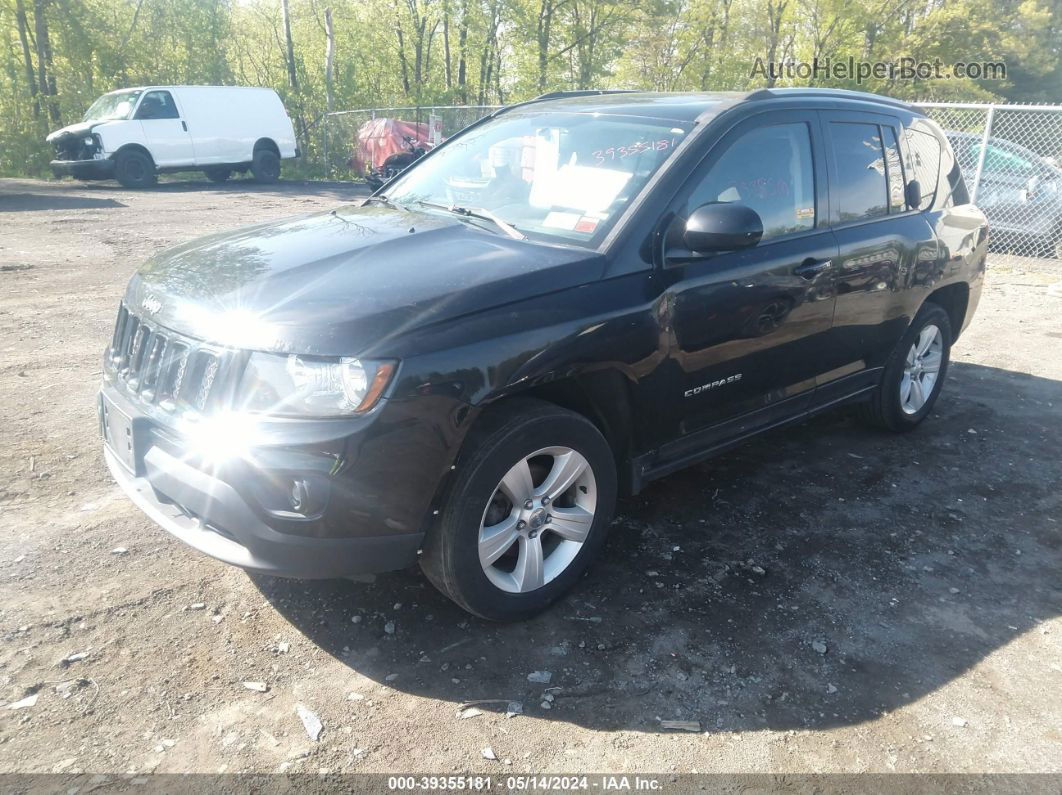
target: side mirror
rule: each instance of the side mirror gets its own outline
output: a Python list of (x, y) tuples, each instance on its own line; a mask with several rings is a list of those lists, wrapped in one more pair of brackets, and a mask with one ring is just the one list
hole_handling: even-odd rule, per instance
[(912, 180), (907, 183), (905, 191), (905, 199), (908, 208), (916, 209), (920, 207), (922, 200), (922, 196), (920, 184), (917, 180)]
[(691, 214), (686, 222), (683, 239), (687, 248), (694, 252), (712, 252), (736, 250), (756, 246), (763, 234), (763, 226), (759, 215), (749, 207), (738, 203), (710, 203), (697, 208)]

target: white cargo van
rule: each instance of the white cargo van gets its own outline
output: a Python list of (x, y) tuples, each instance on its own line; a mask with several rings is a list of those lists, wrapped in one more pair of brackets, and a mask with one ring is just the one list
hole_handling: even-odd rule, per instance
[(275, 90), (263, 88), (213, 86), (151, 86), (113, 91), (95, 100), (81, 122), (50, 133), (46, 140), (55, 147), (56, 159), (51, 161), (52, 173), (83, 179), (117, 179), (123, 186), (135, 188), (153, 186), (159, 173), (201, 169), (211, 181), (224, 182), (232, 173), (250, 171), (257, 182), (272, 183), (280, 177), (281, 159), (298, 156), (293, 126)]

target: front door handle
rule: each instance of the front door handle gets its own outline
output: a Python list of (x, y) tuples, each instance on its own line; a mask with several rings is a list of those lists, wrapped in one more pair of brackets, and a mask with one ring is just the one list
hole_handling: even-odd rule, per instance
[(824, 260), (818, 260), (811, 258), (807, 258), (798, 266), (793, 270), (794, 274), (808, 280), (811, 280), (832, 267), (832, 260), (828, 259)]

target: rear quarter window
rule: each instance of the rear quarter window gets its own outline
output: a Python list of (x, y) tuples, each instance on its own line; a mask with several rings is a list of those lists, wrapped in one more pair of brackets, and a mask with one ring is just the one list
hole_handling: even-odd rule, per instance
[(918, 181), (921, 192), (921, 201), (917, 209), (926, 210), (933, 207), (940, 178), (940, 168), (942, 148), (937, 138), (930, 133), (914, 129), (909, 129), (905, 131), (911, 163), (909, 169), (913, 179)]
[(923, 119), (915, 119), (904, 132), (910, 164), (908, 171), (919, 183), (922, 195), (918, 210), (949, 207), (968, 203), (970, 200), (959, 163), (950, 145), (942, 145), (943, 133), (936, 134), (933, 123)]

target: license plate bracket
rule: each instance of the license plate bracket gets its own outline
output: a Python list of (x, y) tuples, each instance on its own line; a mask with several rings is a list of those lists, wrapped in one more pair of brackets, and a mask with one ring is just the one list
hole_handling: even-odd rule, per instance
[(104, 440), (107, 447), (115, 456), (123, 466), (131, 472), (135, 472), (135, 450), (132, 419), (116, 407), (105, 397), (101, 397), (101, 421)]

